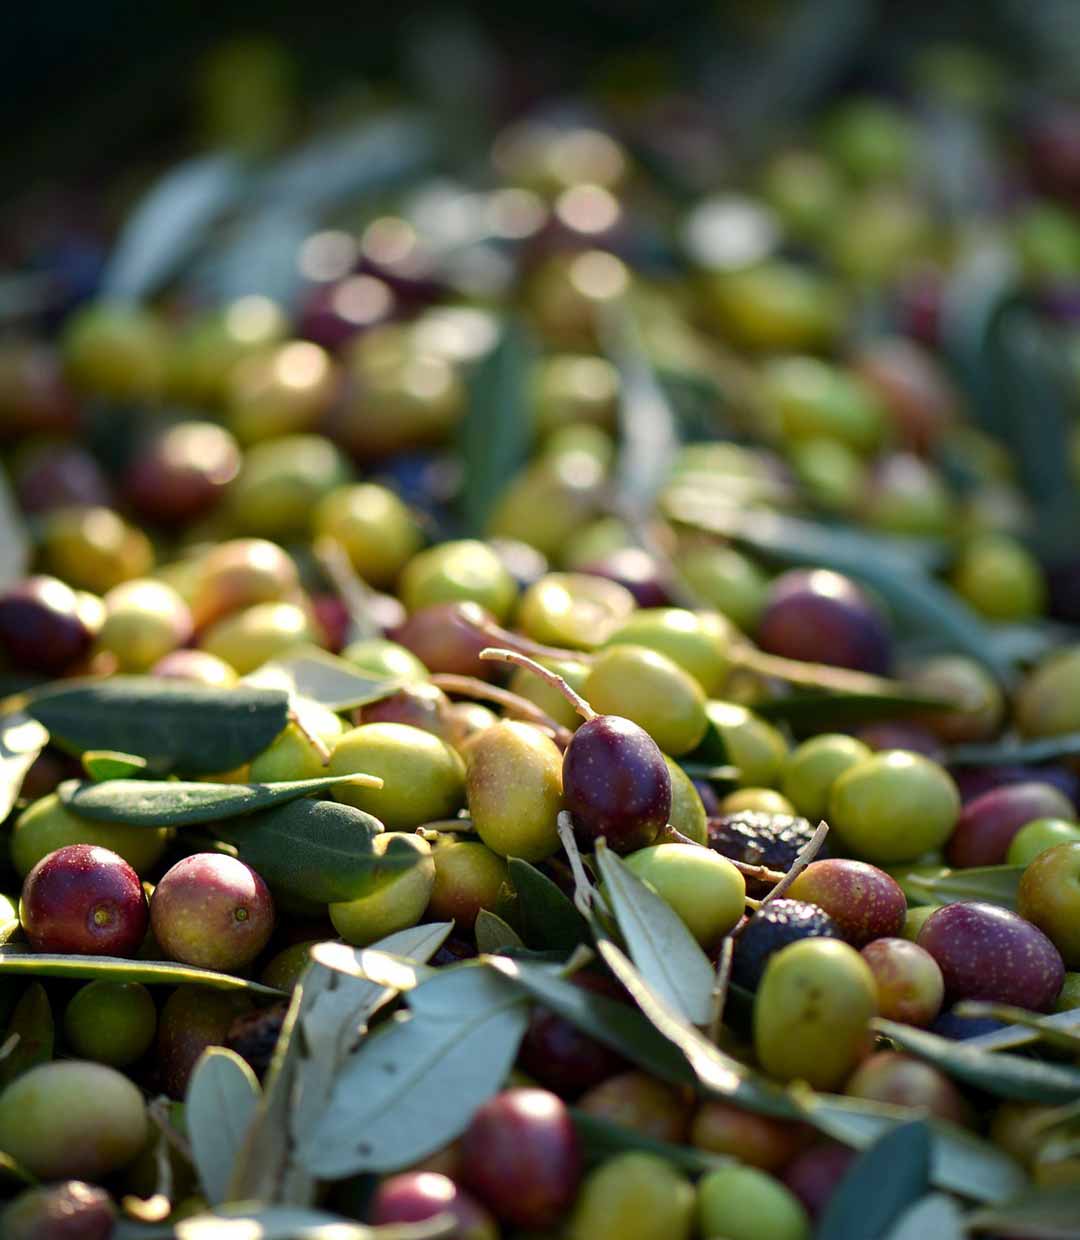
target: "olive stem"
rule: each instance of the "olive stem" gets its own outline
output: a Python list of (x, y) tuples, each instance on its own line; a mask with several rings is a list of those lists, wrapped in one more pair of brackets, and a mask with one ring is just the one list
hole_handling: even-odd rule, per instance
[(781, 881), (785, 876), (784, 872), (776, 871), (764, 866), (757, 866), (731, 858), (727, 858), (743, 876), (753, 878), (766, 883), (775, 884)]
[(589, 652), (545, 645), (525, 636), (511, 631), (499, 625), (493, 620), (478, 621), (467, 619), (465, 623), (476, 632), (485, 637), (500, 648), (513, 650), (537, 659), (546, 658), (561, 660), (570, 660), (587, 663), (595, 661), (595, 655)]
[(566, 680), (538, 663), (533, 659), (515, 650), (488, 647), (481, 651), (479, 657), (484, 660), (510, 663), (523, 668), (538, 676), (563, 696), (578, 713), (588, 722), (597, 717), (596, 713), (586, 701), (570, 687)]
[[(787, 891), (801, 872), (812, 862), (823, 845), (829, 830), (827, 823), (821, 820), (814, 834), (796, 857), (788, 870), (760, 902), (747, 898), (746, 903), (755, 909), (755, 916), (773, 900), (781, 898)], [(754, 918), (750, 918), (735, 928), (732, 934), (734, 938), (742, 933)]]
[(711, 999), (710, 1019), (707, 1031), (708, 1036), (715, 1045), (718, 1041), (722, 1025), (732, 967), (734, 940), (731, 935), (727, 935), (722, 942)]
[(574, 833), (571, 815), (566, 811), (561, 811), (557, 817), (557, 827), (559, 838), (567, 855), (574, 881), (574, 903), (578, 910), (587, 920), (591, 920), (594, 891), (583, 864)]
[(477, 678), (453, 673), (438, 673), (431, 676), (431, 682), (446, 693), (478, 700), (488, 700), (501, 706), (509, 713), (546, 729), (552, 733), (557, 744), (564, 748), (572, 738), (573, 733), (529, 700), (504, 688), (490, 684)]
[(288, 717), (311, 744), (320, 758), (321, 765), (328, 766), (331, 755), (330, 750), (325, 741), (311, 729), (303, 718), (303, 713), (294, 705), (289, 708)]

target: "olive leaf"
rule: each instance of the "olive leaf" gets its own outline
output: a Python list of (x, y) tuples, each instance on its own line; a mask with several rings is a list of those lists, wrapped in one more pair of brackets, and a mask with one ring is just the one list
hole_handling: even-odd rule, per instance
[[(315, 1180), (296, 1160), (295, 1152), (302, 1137), (322, 1114), (339, 1068), (363, 1034), (372, 1015), (398, 996), (395, 990), (330, 969), (314, 960), (306, 969), (294, 991), (266, 1079), (262, 1103), (237, 1161), (229, 1193), (231, 1199), (309, 1205), (314, 1198)], [(435, 923), (404, 929), (377, 942), (373, 947), (422, 963), (431, 958), (449, 935), (453, 923)]]
[(966, 1042), (957, 1042), (926, 1031), (879, 1018), (874, 1021), (874, 1027), (902, 1049), (930, 1063), (955, 1080), (978, 1088), (997, 1097), (1032, 1102), (1059, 1104), (1080, 1099), (1080, 1070), (1005, 1053), (994, 1053)]
[(1033, 1240), (1075, 1240), (1078, 1233), (1077, 1220), (1080, 1216), (1080, 1186), (1072, 1185), (1063, 1187), (1048, 1187), (1029, 1190), (998, 1204), (981, 1208), (967, 1218), (966, 1222), (971, 1229), (1018, 1237), (1029, 1237)]
[(588, 1162), (593, 1165), (603, 1162), (617, 1154), (630, 1151), (651, 1153), (690, 1175), (699, 1175), (718, 1168), (731, 1162), (731, 1158), (706, 1152), (688, 1145), (678, 1145), (655, 1139), (642, 1132), (577, 1109), (572, 1109), (571, 1114)]
[(126, 780), (144, 770), (147, 764), (145, 759), (137, 755), (127, 754), (109, 750), (88, 750), (81, 755), (81, 762), (86, 773), (93, 782), (103, 782), (113, 780)]
[(1080, 755), (1080, 732), (1068, 732), (1057, 735), (1028, 741), (1008, 739), (988, 743), (959, 745), (953, 747), (947, 752), (950, 765), (967, 766), (1004, 765), (1035, 765), (1065, 757), (1074, 757)]
[(533, 434), (532, 410), (529, 406), (530, 376), (534, 346), (522, 323), (509, 319), (503, 322), (500, 335), (492, 349), (472, 366), (468, 379), (468, 399), (464, 416), (459, 424), (458, 439), (464, 474), (461, 496), (462, 512), (467, 528), (474, 533), (483, 534), (495, 503), (508, 482), (526, 461)]
[(204, 1195), (213, 1206), (228, 1200), (227, 1191), (234, 1164), (257, 1110), (261, 1092), (256, 1077), (247, 1063), (233, 1051), (222, 1047), (212, 1046), (205, 1051), (195, 1065), (186, 1091), (184, 1117), (195, 1166)]
[(947, 708), (949, 704), (913, 691), (905, 691), (901, 684), (897, 683), (894, 689), (871, 693), (797, 693), (756, 702), (753, 709), (757, 714), (774, 721), (782, 721), (799, 730), (817, 730), (855, 725), (867, 722)]
[(375, 854), (371, 842), (383, 829), (378, 819), (356, 808), (335, 802), (301, 799), (252, 816), (221, 822), (214, 827), (214, 835), (236, 849), (238, 857), (255, 870), (274, 889), (290, 892), (314, 901), (330, 903), (352, 899), (385, 878), (414, 867), (421, 857), (404, 836), (391, 838), (384, 854)]
[(943, 904), (971, 900), (985, 900), (1015, 911), (1017, 903), (1019, 883), (1024, 867), (1002, 865), (951, 870), (944, 869), (934, 875), (907, 874), (900, 881), (908, 898), (918, 902)]
[(385, 1024), (370, 1035), (337, 1075), (326, 1109), (311, 1131), (300, 1141), (300, 1160), (319, 1178), (335, 1179), (365, 1171), (387, 1171), (407, 1166), (460, 1136), (477, 1108), (501, 1087), (512, 1065), (527, 1022), (527, 1006), (517, 988), (488, 968), (469, 964), (441, 970), (407, 995), (410, 1015)]
[(185, 984), (208, 986), (212, 988), (245, 991), (255, 996), (281, 998), (281, 991), (249, 979), (173, 962), (134, 960), (103, 956), (68, 955), (36, 952), (5, 946), (0, 948), (0, 974), (125, 982), (139, 982), (147, 985), (160, 984), (175, 986)]
[(336, 785), (350, 782), (358, 786), (381, 788), (383, 780), (369, 775), (353, 774), (283, 782), (258, 784), (111, 779), (101, 784), (67, 780), (59, 786), (58, 795), (65, 808), (80, 817), (101, 821), (151, 827), (179, 827), (230, 819), (266, 810), (315, 794), (325, 792)]
[(6, 818), (14, 806), (26, 774), (48, 741), (48, 733), (42, 725), (21, 711), (0, 718), (0, 823)]
[(507, 949), (519, 948), (524, 946), (521, 938), (509, 924), (488, 909), (481, 909), (477, 916), (474, 930), (477, 948), (481, 953), (494, 954)]
[(242, 683), (255, 687), (279, 689), (317, 703), (336, 713), (360, 707), (381, 699), (399, 690), (405, 682), (399, 677), (379, 677), (366, 673), (355, 665), (318, 647), (305, 645), (298, 647), (263, 665), (245, 677)]
[(944, 1193), (932, 1192), (923, 1197), (903, 1212), (883, 1240), (964, 1240), (967, 1234), (960, 1208), (954, 1199)]
[(1033, 1044), (1040, 1040), (1040, 1030), (1071, 1030), (1077, 1028), (1080, 1023), (1080, 1016), (1075, 1009), (1046, 1016), (1035, 1017), (1032, 1021), (1021, 1024), (1011, 1024), (1006, 1028), (994, 1030), (965, 1040), (967, 1046), (985, 1050), (997, 1050), (1014, 1049)]
[(564, 976), (561, 967), (505, 956), (492, 956), (484, 962), (516, 985), (531, 997), (595, 1039), (661, 1079), (676, 1085), (693, 1084), (695, 1077), (684, 1056), (674, 1044), (659, 1033), (637, 1008), (604, 995), (575, 986)]
[[(1080, 1057), (1080, 1010), (1068, 1010), (1049, 1017), (1045, 1017), (1012, 1005), (981, 1001), (967, 1000), (957, 1004), (953, 1010), (957, 1016), (976, 1018), (988, 1018), (1030, 1031), (1034, 1035), (1032, 1041), (1042, 1041)], [(974, 1039), (967, 1039), (966, 1044), (970, 1046)]]
[(223, 689), (177, 680), (138, 676), (115, 676), (104, 680), (58, 683), (33, 693), (26, 707), (27, 713), (47, 728), (54, 742), (76, 752), (105, 749), (142, 756), (154, 772), (196, 775), (235, 768), (261, 752), (288, 723), (289, 697), (283, 691), (239, 686)]
[(880, 1240), (906, 1209), (929, 1191), (930, 1182), (931, 1134), (925, 1122), (913, 1122), (893, 1128), (860, 1154), (842, 1178), (829, 1201), (816, 1233), (820, 1240)]
[(239, 1206), (235, 1209), (222, 1208), (183, 1219), (163, 1232), (141, 1231), (137, 1234), (151, 1240), (155, 1237), (172, 1237), (176, 1240), (317, 1240), (449, 1240), (457, 1229), (454, 1220), (441, 1215), (427, 1221), (373, 1228), (342, 1216), (315, 1209), (268, 1205), (256, 1207)]
[(31, 545), (24, 522), (11, 491), (6, 469), (0, 464), (0, 589), (5, 589), (25, 577), (30, 563)]
[(512, 857), (508, 859), (508, 876), (517, 896), (516, 912), (524, 944), (536, 949), (556, 949), (567, 954), (580, 944), (592, 942), (588, 924), (569, 897), (548, 876), (531, 864), (521, 859)]
[(130, 215), (102, 276), (101, 295), (113, 300), (136, 301), (152, 296), (182, 266), (203, 240), (211, 224), (240, 197), (248, 178), (242, 162), (235, 155), (218, 153), (190, 159), (169, 171), (155, 184)]
[(615, 854), (599, 840), (595, 854), (606, 895), (635, 966), (656, 997), (692, 1025), (704, 1026), (709, 1021), (715, 973), (705, 953), (672, 907), (647, 885)]
[(48, 995), (40, 982), (30, 982), (16, 1004), (4, 1033), (4, 1045), (9, 1049), (0, 1062), (0, 1088), (4, 1088), (20, 1075), (39, 1064), (52, 1060), (55, 1040), (54, 1021)]

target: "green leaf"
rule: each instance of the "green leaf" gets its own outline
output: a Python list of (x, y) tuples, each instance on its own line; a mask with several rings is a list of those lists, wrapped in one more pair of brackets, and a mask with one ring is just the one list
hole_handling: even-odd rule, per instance
[(257, 996), (280, 998), (284, 992), (248, 979), (173, 962), (133, 960), (103, 956), (89, 956), (40, 953), (5, 946), (0, 948), (0, 974), (18, 974), (30, 976), (143, 983), (147, 985), (160, 984), (176, 986), (184, 984), (201, 985), (217, 989), (241, 990)]
[(402, 1224), (373, 1228), (342, 1216), (318, 1210), (293, 1206), (238, 1205), (234, 1208), (224, 1208), (182, 1219), (166, 1231), (139, 1232), (149, 1240), (156, 1236), (173, 1237), (177, 1240), (433, 1240), (448, 1239), (455, 1233), (453, 1219), (440, 1221), (440, 1217), (420, 1223)]
[(797, 693), (754, 703), (754, 712), (773, 721), (782, 721), (800, 730), (819, 730), (854, 725), (876, 720), (942, 709), (943, 703), (913, 692), (907, 692), (898, 684), (895, 690), (875, 693)]
[(957, 1042), (923, 1030), (877, 1018), (874, 1027), (904, 1050), (930, 1063), (955, 1080), (978, 1088), (998, 1097), (1038, 1103), (1063, 1104), (1080, 1098), (1080, 1070), (1004, 1053), (994, 1053), (965, 1042)]
[(947, 588), (937, 583), (922, 567), (917, 558), (888, 541), (852, 529), (830, 526), (757, 508), (739, 507), (719, 500), (713, 488), (673, 487), (664, 497), (664, 507), (673, 520), (722, 535), (761, 557), (783, 564), (828, 567), (857, 579), (883, 597), (896, 614), (917, 628), (942, 640), (948, 648), (965, 653), (985, 665), (1000, 680), (1008, 684), (1014, 675), (1013, 663), (1002, 657), (986, 623)]
[(646, 1017), (661, 1035), (678, 1047), (695, 1073), (699, 1086), (707, 1093), (758, 1113), (784, 1119), (798, 1118), (798, 1109), (792, 1097), (784, 1090), (731, 1056), (724, 1053), (698, 1030), (684, 1021), (648, 984), (631, 962), (615, 944), (609, 941), (601, 941), (598, 946), (601, 957), (630, 994)]
[[(991, 1031), (965, 1040), (965, 1044), (984, 1050), (994, 1050), (1013, 1049), (1034, 1044), (1039, 1040), (1039, 1033), (1028, 1025), (1013, 1024), (1008, 1028)], [(1075, 1028), (1080, 1020), (1080, 1015), (1073, 1009), (1036, 1019), (1040, 1029), (1068, 1030)]]
[(25, 710), (47, 728), (54, 741), (76, 752), (107, 749), (143, 756), (155, 772), (196, 775), (231, 769), (253, 758), (283, 730), (288, 721), (288, 696), (280, 691), (237, 686), (222, 690), (191, 682), (139, 676), (116, 676), (104, 680), (60, 683), (35, 692)]
[(1032, 1240), (1076, 1240), (1078, 1233), (1077, 1221), (1080, 1217), (1080, 1186), (1073, 1186), (1035, 1189), (1017, 1196), (1003, 1203), (979, 1209), (966, 1220), (970, 1228), (1016, 1237), (1028, 1237)]
[(693, 779), (704, 779), (713, 782), (736, 782), (740, 775), (738, 768), (730, 765), (717, 765), (705, 762), (683, 760), (678, 763), (685, 773)]
[(953, 765), (977, 766), (988, 765), (1032, 765), (1080, 755), (1080, 732), (1069, 732), (1032, 741), (1005, 740), (983, 744), (973, 744), (954, 746), (948, 753), (948, 762)]
[(732, 1162), (730, 1158), (709, 1153), (687, 1145), (677, 1145), (652, 1138), (639, 1131), (577, 1109), (572, 1109), (571, 1113), (588, 1162), (593, 1165), (603, 1162), (617, 1154), (629, 1151), (645, 1152), (653, 1154), (690, 1175), (700, 1175)]
[(138, 301), (153, 295), (186, 261), (203, 240), (211, 224), (236, 201), (246, 185), (246, 174), (241, 161), (231, 154), (212, 154), (182, 162), (160, 179), (130, 215), (102, 276), (101, 295), (111, 300)]
[(506, 320), (495, 346), (472, 367), (468, 381), (468, 399), (465, 414), (460, 423), (458, 441), (464, 472), (461, 500), (466, 527), (474, 534), (483, 534), (495, 503), (509, 481), (526, 462), (533, 433), (532, 409), (529, 404), (534, 346), (520, 321)]
[(263, 665), (243, 679), (243, 683), (255, 687), (279, 689), (317, 703), (336, 713), (348, 711), (377, 701), (397, 691), (405, 682), (400, 678), (377, 677), (366, 673), (355, 665), (318, 647), (301, 646)]
[(14, 499), (5, 467), (0, 464), (0, 589), (5, 589), (24, 578), (29, 568), (31, 553), (31, 543), (18, 506)]
[(638, 324), (628, 303), (621, 301), (609, 305), (601, 321), (606, 353), (619, 372), (619, 450), (615, 483), (619, 509), (637, 520), (644, 520), (650, 515), (656, 497), (671, 471), (679, 443), (675, 414), (644, 352)]
[(509, 924), (488, 909), (481, 909), (477, 916), (475, 926), (475, 938), (478, 951), (483, 954), (495, 954), (503, 950), (524, 947), (522, 939)]
[(271, 887), (320, 902), (331, 903), (353, 899), (385, 879), (409, 869), (418, 863), (419, 854), (404, 838), (393, 838), (382, 856), (373, 853), (372, 840), (381, 832), (382, 824), (369, 814), (342, 803), (301, 799), (249, 817), (222, 822), (214, 828), (215, 836), (236, 848), (239, 858), (258, 872)]
[(990, 1002), (968, 1000), (957, 1004), (953, 1011), (961, 1017), (988, 1018), (1004, 1022), (1027, 1029), (1035, 1035), (1033, 1040), (1038, 1040), (1080, 1056), (1080, 1009), (1074, 1009), (1048, 1017), (1038, 1015), (1030, 1011), (1010, 1005)]
[(235, 1161), (258, 1108), (261, 1092), (256, 1077), (247, 1063), (235, 1051), (213, 1045), (205, 1051), (195, 1065), (186, 1091), (184, 1117), (195, 1166), (204, 1195), (213, 1206), (225, 1202)]
[(363, 786), (380, 786), (382, 781), (366, 775), (343, 775), (284, 782), (257, 784), (111, 779), (103, 783), (89, 783), (72, 780), (61, 784), (57, 792), (64, 807), (80, 817), (100, 821), (151, 827), (179, 827), (230, 819), (266, 810), (326, 791), (336, 785), (350, 781)]
[(137, 755), (128, 754), (107, 750), (88, 750), (82, 754), (81, 760), (84, 769), (91, 780), (98, 782), (129, 779), (145, 769), (147, 764), (145, 759)]
[(1027, 1179), (1020, 1166), (997, 1146), (958, 1126), (939, 1120), (926, 1118), (925, 1111), (861, 1099), (805, 1091), (800, 1093), (800, 1103), (804, 1118), (822, 1133), (857, 1149), (866, 1148), (890, 1130), (915, 1120), (926, 1120), (933, 1136), (931, 1179), (936, 1187), (981, 1201), (1000, 1201), (1026, 1187)]
[[(315, 1195), (315, 1179), (296, 1161), (296, 1151), (302, 1138), (322, 1116), (340, 1066), (354, 1050), (358, 1038), (375, 1012), (398, 996), (394, 989), (330, 969), (315, 960), (304, 972), (294, 992), (266, 1079), (262, 1104), (237, 1162), (230, 1193), (234, 1200), (255, 1199), (277, 1203), (310, 1204)], [(373, 948), (424, 963), (439, 949), (452, 928), (451, 922), (416, 926), (393, 934), (375, 943)]]
[(38, 722), (21, 711), (0, 718), (0, 823), (5, 820), (14, 806), (26, 774), (48, 741), (48, 733)]
[(927, 1195), (903, 1212), (884, 1240), (965, 1240), (966, 1230), (960, 1209), (952, 1197), (936, 1192)]
[(909, 897), (923, 902), (944, 904), (972, 900), (988, 901), (1015, 911), (1017, 903), (1019, 882), (1024, 866), (988, 866), (954, 870), (944, 869), (939, 873), (931, 875), (911, 874), (904, 876), (901, 883)]
[(632, 959), (644, 982), (658, 999), (691, 1025), (705, 1025), (709, 1020), (715, 976), (712, 965), (682, 920), (670, 905), (633, 873), (627, 865), (600, 841), (595, 854), (605, 892)]
[(581, 944), (592, 942), (588, 924), (571, 900), (548, 876), (526, 861), (512, 857), (508, 859), (508, 876), (517, 895), (517, 914), (524, 943), (535, 949), (556, 949), (568, 954)]
[(0, 1062), (0, 1088), (4, 1088), (23, 1073), (53, 1058), (55, 1037), (54, 1021), (48, 996), (40, 982), (32, 982), (27, 987), (15, 1007), (4, 1034), (4, 1042), (17, 1034), (18, 1040), (7, 1055)]
[(407, 996), (411, 1015), (383, 1025), (366, 1040), (337, 1076), (328, 1106), (313, 1130), (301, 1141), (300, 1158), (309, 1170), (320, 1178), (335, 1179), (365, 1171), (387, 1171), (405, 1167), (453, 1140), (464, 1130), (476, 1109), (501, 1087), (511, 1067), (527, 1022), (527, 1007), (517, 989), (492, 970), (471, 964), (440, 971)]
[(844, 1175), (831, 1197), (816, 1234), (819, 1240), (880, 1240), (908, 1207), (925, 1195), (929, 1189), (931, 1135), (925, 1122), (914, 1122), (893, 1128), (862, 1153)]
[(542, 1004), (581, 1030), (662, 1080), (679, 1085), (693, 1084), (695, 1077), (679, 1049), (657, 1031), (636, 1008), (612, 998), (573, 985), (562, 973), (560, 967), (504, 956), (487, 957), (486, 963)]

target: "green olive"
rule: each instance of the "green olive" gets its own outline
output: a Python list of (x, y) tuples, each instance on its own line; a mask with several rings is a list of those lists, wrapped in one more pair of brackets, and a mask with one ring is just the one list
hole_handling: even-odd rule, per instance
[(485, 543), (475, 540), (461, 540), (443, 543), (416, 554), (404, 568), (399, 583), (400, 597), (410, 612), (438, 603), (472, 601), (486, 608), (501, 622), (509, 617), (517, 598), (517, 587), (509, 572), (495, 551)]
[(716, 613), (691, 611), (678, 608), (645, 608), (638, 610), (606, 639), (605, 646), (629, 644), (654, 650), (676, 663), (695, 679), (707, 695), (715, 694), (723, 684), (731, 667), (730, 648), (736, 633), (728, 620)]
[(596, 712), (628, 718), (648, 732), (663, 751), (676, 756), (693, 750), (703, 737), (707, 725), (704, 693), (696, 680), (670, 659), (654, 650), (632, 645), (618, 645), (605, 650), (594, 663), (585, 684), (584, 696)]
[(330, 492), (319, 503), (311, 516), (315, 537), (330, 537), (340, 543), (359, 576), (377, 589), (391, 586), (404, 566), (423, 546), (424, 538), (418, 523), (405, 505), (393, 492), (382, 486), (366, 483), (345, 485)]
[(470, 816), (481, 839), (494, 853), (539, 862), (558, 850), (557, 817), (562, 807), (562, 755), (552, 740), (529, 724), (506, 720), (484, 729), (468, 744), (467, 800)]

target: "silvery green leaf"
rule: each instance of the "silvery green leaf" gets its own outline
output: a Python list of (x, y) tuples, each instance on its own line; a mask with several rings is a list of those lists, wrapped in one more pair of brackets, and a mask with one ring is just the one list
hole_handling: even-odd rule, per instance
[(194, 1162), (204, 1194), (211, 1204), (217, 1205), (228, 1199), (228, 1188), (235, 1161), (258, 1108), (261, 1092), (256, 1077), (247, 1063), (233, 1051), (222, 1047), (209, 1047), (198, 1060), (191, 1076), (186, 1094), (184, 1116)]
[(958, 1240), (964, 1240), (966, 1233), (962, 1214), (955, 1200), (943, 1193), (935, 1192), (927, 1195), (907, 1209), (899, 1218), (883, 1240)]
[[(1012, 1024), (1006, 1028), (994, 1030), (965, 1040), (965, 1045), (991, 1051), (1013, 1049), (1034, 1043), (1040, 1039), (1040, 1032), (1027, 1024), (1022, 1025)], [(1040, 1029), (1074, 1031), (1080, 1028), (1080, 1014), (1075, 1009), (1036, 1018)]]
[(865, 1240), (882, 1236), (912, 1204), (928, 1193), (931, 1150), (931, 1134), (925, 1122), (915, 1121), (893, 1128), (864, 1150), (843, 1176), (829, 1200), (818, 1228), (819, 1240)]
[(524, 946), (521, 938), (508, 923), (489, 910), (481, 909), (475, 922), (475, 934), (478, 951), (484, 954), (494, 954), (508, 948), (519, 948)]
[(619, 857), (600, 843), (595, 854), (604, 888), (634, 964), (654, 993), (690, 1024), (703, 1025), (708, 1022), (715, 975), (709, 960), (684, 923), (667, 902), (635, 875)]
[(413, 990), (432, 975), (433, 970), (412, 960), (373, 948), (352, 948), (346, 944), (331, 941), (313, 945), (309, 956), (326, 968), (400, 992)]
[(411, 1164), (459, 1136), (478, 1107), (501, 1087), (512, 1065), (527, 1022), (527, 1006), (518, 989), (496, 973), (481, 966), (467, 965), (439, 972), (407, 996), (410, 1013), (380, 1027), (349, 1060), (336, 1079), (328, 1106), (316, 1125), (301, 1138), (300, 1159), (319, 1178), (336, 1179), (363, 1171), (389, 1171)]
[(314, 646), (303, 646), (265, 664), (244, 678), (243, 683), (260, 687), (281, 689), (315, 702), (334, 712), (342, 712), (371, 703), (397, 691), (404, 683), (401, 679), (371, 676), (346, 660)]
[[(301, 1136), (323, 1112), (339, 1066), (361, 1038), (373, 1013), (396, 997), (398, 992), (312, 962), (295, 988), (266, 1081), (262, 1105), (236, 1166), (229, 1197), (305, 1205), (313, 1201), (314, 1179), (293, 1156)], [(414, 926), (381, 939), (373, 948), (423, 963), (432, 957), (452, 930), (452, 922)]]
[(16, 801), (25, 775), (48, 741), (48, 733), (42, 725), (21, 711), (5, 716), (0, 722), (0, 822), (7, 818)]

